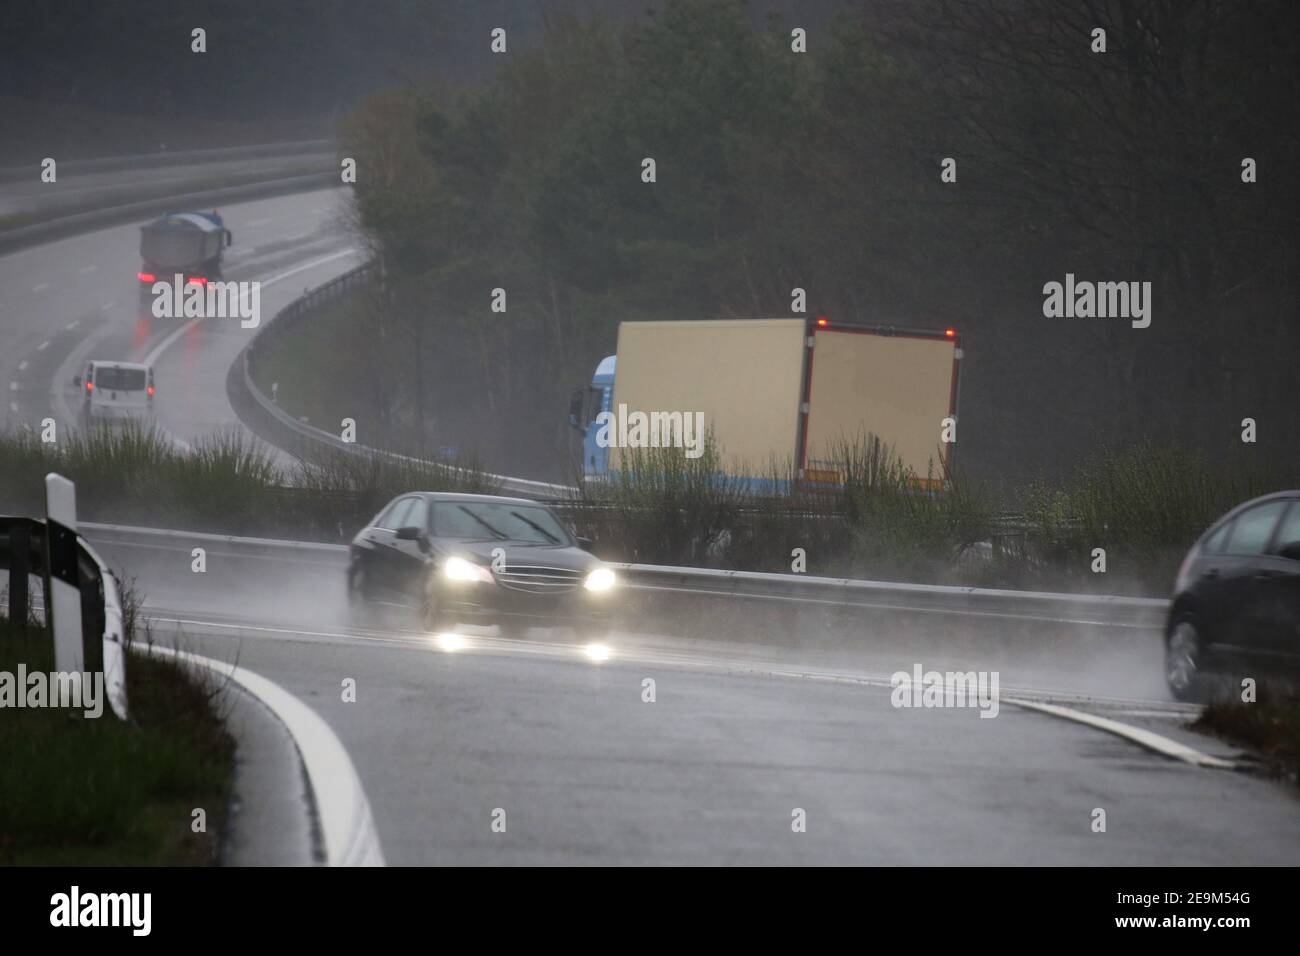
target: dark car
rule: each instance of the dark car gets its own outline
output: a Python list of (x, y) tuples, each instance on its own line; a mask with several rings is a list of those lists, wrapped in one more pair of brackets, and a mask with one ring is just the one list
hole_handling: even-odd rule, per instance
[(1212, 526), (1190, 550), (1179, 571), (1166, 627), (1165, 673), (1168, 686), (1175, 697), (1189, 702), (1209, 697), (1215, 677), (1252, 677), (1267, 680), (1292, 680), (1300, 669), (1300, 490), (1271, 494), (1240, 505)]
[(354, 611), (362, 616), (376, 604), (397, 604), (418, 610), (426, 630), (446, 630), (458, 623), (498, 625), (507, 633), (521, 633), (533, 624), (570, 624), (584, 637), (594, 639), (606, 634), (616, 579), (611, 569), (586, 549), (547, 507), (531, 500), (493, 496), (444, 493), (409, 493), (392, 500), (351, 542), (348, 575), (349, 600)]

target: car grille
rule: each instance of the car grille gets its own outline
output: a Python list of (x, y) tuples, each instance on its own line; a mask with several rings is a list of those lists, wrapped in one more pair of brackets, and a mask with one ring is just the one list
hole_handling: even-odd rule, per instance
[(582, 584), (585, 576), (583, 572), (569, 569), (535, 566), (507, 565), (506, 569), (495, 573), (496, 580), (502, 586), (514, 590), (538, 594), (556, 594), (574, 590)]

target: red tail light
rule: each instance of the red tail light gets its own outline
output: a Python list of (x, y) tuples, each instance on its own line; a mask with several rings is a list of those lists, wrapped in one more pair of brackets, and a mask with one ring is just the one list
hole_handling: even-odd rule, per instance
[(947, 328), (945, 332), (946, 337), (953, 338), (955, 337), (956, 333), (955, 329), (951, 328)]
[(156, 281), (156, 276), (151, 273), (142, 272), (137, 273), (138, 280), (143, 283), (152, 283)]
[(147, 387), (147, 393), (149, 397), (153, 397), (155, 393), (155, 388), (152, 384)]
[(828, 318), (824, 317), (818, 317), (816, 320), (816, 324), (818, 328), (826, 328), (829, 326), (829, 322)]
[(94, 388), (94, 385), (92, 381), (88, 380), (85, 383), (85, 387), (87, 392), (93, 392)]
[(187, 279), (185, 283), (190, 284), (205, 285), (207, 281), (206, 277), (198, 276), (192, 276)]

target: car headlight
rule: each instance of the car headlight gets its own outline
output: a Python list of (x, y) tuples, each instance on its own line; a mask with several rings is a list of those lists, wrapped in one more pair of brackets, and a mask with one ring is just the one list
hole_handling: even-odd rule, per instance
[(472, 582), (493, 583), (493, 578), (489, 569), (457, 556), (452, 556), (447, 559), (442, 568), (442, 574), (449, 580), (459, 582)]
[(584, 586), (587, 590), (595, 592), (603, 592), (612, 589), (616, 582), (616, 576), (612, 570), (602, 567), (591, 571), (585, 579)]

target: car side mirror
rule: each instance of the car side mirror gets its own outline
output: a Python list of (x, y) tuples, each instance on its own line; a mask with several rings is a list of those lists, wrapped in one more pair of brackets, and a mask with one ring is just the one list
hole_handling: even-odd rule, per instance
[(1300, 561), (1300, 541), (1294, 541), (1280, 547), (1278, 553), (1281, 557), (1293, 560)]
[(580, 536), (576, 536), (575, 539), (579, 548), (590, 552), (594, 546), (594, 542), (591, 538)]
[(396, 532), (396, 538), (399, 540), (408, 540), (422, 542), (424, 535), (422, 529), (417, 526), (405, 526), (400, 528)]

